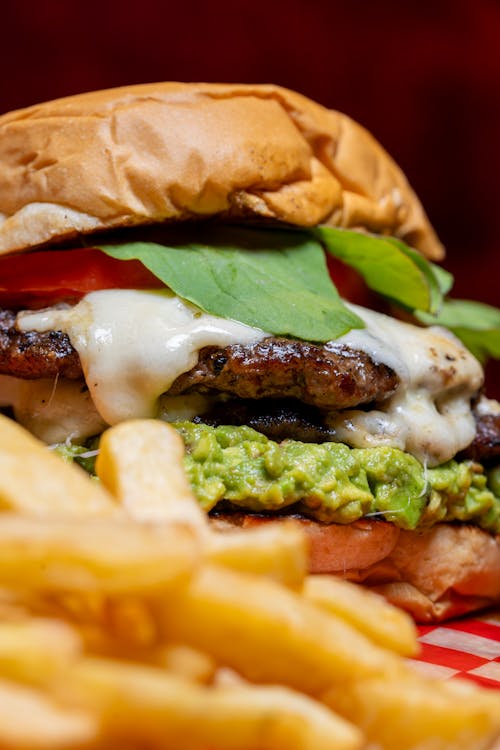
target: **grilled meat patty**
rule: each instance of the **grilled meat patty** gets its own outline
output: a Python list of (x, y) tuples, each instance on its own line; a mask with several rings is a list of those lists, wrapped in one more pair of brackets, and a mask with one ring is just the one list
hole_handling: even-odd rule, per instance
[(496, 413), (486, 413), (474, 408), (474, 415), (476, 422), (476, 434), (473, 442), (463, 451), (459, 454), (459, 458), (470, 459), (488, 466), (497, 464), (500, 458), (500, 414)]
[[(257, 343), (248, 345), (234, 345), (223, 348), (209, 347), (202, 349), (195, 367), (178, 377), (169, 390), (169, 395), (178, 395), (194, 392), (227, 394), (229, 399), (218, 403), (198, 419), (209, 424), (247, 424), (275, 441), (291, 438), (305, 442), (324, 442), (336, 438), (325, 422), (323, 410), (338, 410), (360, 406), (383, 400), (394, 393), (399, 383), (398, 376), (386, 365), (376, 363), (365, 353), (340, 345), (329, 347), (296, 340), (271, 337)], [(21, 332), (15, 327), (16, 311), (0, 309), (0, 373), (24, 379), (52, 378), (58, 376), (73, 380), (84, 378), (80, 360), (67, 335), (61, 331), (39, 332)], [(497, 463), (500, 454), (500, 414), (488, 414), (475, 410), (477, 429), (475, 440), (459, 457), (489, 463)]]
[[(342, 409), (386, 398), (396, 390), (399, 380), (394, 371), (384, 364), (377, 364), (366, 354), (341, 345), (333, 348), (283, 338), (269, 338), (256, 344), (228, 346), (224, 348), (208, 347), (201, 350), (196, 366), (176, 379), (169, 390), (170, 396), (194, 392), (219, 392), (242, 398), (258, 399), (291, 397), (322, 408)], [(0, 373), (28, 379), (52, 377), (58, 375), (72, 379), (83, 377), (80, 360), (67, 335), (59, 331), (43, 333), (18, 331), (15, 327), (16, 312), (5, 310), (0, 312)]]
[(28, 332), (20, 332), (15, 328), (16, 312), (9, 310), (0, 310), (0, 373), (26, 379), (52, 378), (58, 375), (72, 380), (82, 378), (83, 374), (78, 354), (72, 346), (68, 336), (60, 331), (53, 331), (42, 333), (32, 331)]
[[(293, 399), (279, 399), (246, 400), (230, 399), (225, 401), (218, 402), (206, 413), (192, 420), (215, 426), (227, 424), (238, 425), (247, 425), (264, 434), (270, 439), (279, 442), (286, 439), (291, 439), (307, 442), (319, 443), (336, 440), (335, 432), (325, 421), (325, 412), (315, 407), (306, 405)], [(460, 460), (472, 460), (489, 466), (497, 464), (500, 457), (500, 414), (489, 414), (474, 408), (473, 412), (476, 422), (476, 434), (472, 443), (456, 457)]]
[(377, 364), (366, 354), (341, 345), (330, 347), (282, 338), (272, 337), (253, 344), (228, 346), (224, 348), (206, 347), (200, 351), (198, 362), (196, 366), (176, 379), (169, 391), (170, 396), (194, 392), (221, 392), (244, 399), (281, 398), (293, 398), (310, 405), (326, 409), (344, 409), (386, 398), (395, 392), (400, 380), (395, 372), (385, 364)]
[(195, 418), (193, 421), (215, 426), (231, 424), (236, 426), (247, 425), (264, 434), (270, 439), (279, 442), (286, 439), (292, 439), (309, 443), (319, 443), (335, 440), (334, 431), (325, 424), (323, 412), (316, 407), (303, 404), (295, 399), (272, 399), (250, 400), (229, 399), (224, 401), (216, 402), (208, 412)]

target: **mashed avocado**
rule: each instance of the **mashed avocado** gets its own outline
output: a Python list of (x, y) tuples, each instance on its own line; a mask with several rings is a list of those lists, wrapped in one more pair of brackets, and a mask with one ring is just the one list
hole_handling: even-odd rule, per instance
[(354, 449), (339, 443), (308, 444), (290, 440), (277, 444), (249, 427), (220, 426), (215, 428), (200, 424), (185, 422), (176, 425), (187, 447), (186, 468), (191, 483), (201, 505), (208, 512), (223, 498), (236, 506), (254, 511), (277, 511), (290, 506), (296, 511), (324, 522), (348, 523), (367, 516), (384, 518), (405, 529), (413, 529), (420, 525), (430, 525), (442, 521), (471, 521), (494, 533), (500, 533), (500, 500), (487, 485), (487, 478), (481, 466), (469, 461), (460, 462), (452, 461), (428, 470), (413, 456), (397, 449), (386, 447)]
[[(457, 462), (453, 460), (432, 469), (425, 468), (414, 456), (394, 448), (384, 447), (353, 449), (343, 444), (329, 442), (317, 444), (286, 440), (278, 444), (249, 427), (222, 426), (214, 428), (206, 425), (183, 422), (174, 425), (186, 444), (186, 470), (194, 491), (202, 507), (208, 512), (224, 499), (234, 506), (257, 512), (279, 511), (286, 508), (324, 522), (347, 524), (363, 517), (371, 517), (385, 519), (404, 529), (414, 529), (418, 526), (429, 526), (442, 521), (466, 521), (474, 523), (493, 533), (500, 533), (500, 476), (497, 470), (490, 472), (489, 479), (479, 464), (469, 461)], [(93, 472), (93, 446), (60, 445), (56, 450), (68, 460), (77, 460), (88, 471)]]

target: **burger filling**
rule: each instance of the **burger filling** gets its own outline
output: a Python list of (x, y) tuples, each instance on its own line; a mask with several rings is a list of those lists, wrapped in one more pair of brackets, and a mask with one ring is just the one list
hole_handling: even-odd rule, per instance
[[(145, 243), (78, 251), (43, 252), (32, 255), (40, 273), (33, 276), (33, 305), (22, 305), (23, 288), (4, 290), (12, 305), (0, 311), (0, 405), (11, 408), (18, 420), (65, 455), (91, 467), (96, 437), (105, 427), (129, 418), (156, 417), (175, 423), (187, 447), (186, 468), (199, 501), (208, 510), (244, 508), (253, 512), (298, 512), (323, 522), (350, 523), (363, 517), (382, 518), (408, 530), (442, 521), (471, 521), (492, 532), (500, 533), (500, 503), (496, 473), (482, 468), (499, 462), (500, 406), (479, 397), (484, 375), (479, 363), (450, 331), (438, 326), (419, 327), (341, 300), (328, 278), (321, 244), (301, 234), (257, 232), (256, 247), (240, 250), (226, 245), (158, 247)], [(442, 305), (442, 291), (449, 281), (407, 247), (400, 257), (406, 308), (417, 314), (419, 303), (428, 311)], [(347, 232), (355, 250), (353, 265), (364, 266), (378, 291), (388, 291), (386, 279), (363, 254), (366, 242), (379, 241)], [(49, 270), (43, 271), (43, 255), (67, 265), (58, 295)], [(80, 278), (71, 264), (78, 254), (84, 264), (95, 258), (102, 278), (91, 284), (88, 271)], [(277, 235), (284, 245), (271, 251), (261, 244)], [(20, 277), (15, 263), (30, 262), (10, 258), (13, 288)], [(129, 286), (123, 261), (136, 258)], [(397, 252), (392, 240), (382, 240), (383, 251)], [(414, 278), (408, 269), (408, 261), (415, 262)], [(243, 239), (255, 236), (247, 230)]]
[[(101, 418), (109, 425), (130, 418), (157, 416), (161, 395), (218, 394), (257, 399), (291, 397), (325, 411), (325, 423), (337, 440), (359, 448), (385, 444), (408, 451), (430, 466), (447, 461), (472, 442), (476, 429), (470, 401), (482, 384), (483, 372), (477, 360), (447, 332), (438, 328), (422, 329), (358, 307), (354, 311), (365, 320), (366, 328), (354, 331), (321, 346), (293, 340), (270, 337), (264, 331), (207, 314), (168, 291), (107, 290), (90, 293), (78, 305), (17, 314), (16, 328), (31, 337), (38, 332), (63, 331), (71, 342), (60, 341), (68, 351), (71, 345), (76, 349), (92, 400)], [(80, 432), (75, 439), (89, 436)]]

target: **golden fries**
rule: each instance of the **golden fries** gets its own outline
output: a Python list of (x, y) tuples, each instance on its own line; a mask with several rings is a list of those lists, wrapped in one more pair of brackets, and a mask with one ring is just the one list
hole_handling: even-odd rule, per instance
[(304, 593), (307, 598), (323, 609), (345, 620), (376, 643), (405, 656), (414, 656), (417, 652), (417, 632), (414, 623), (407, 614), (386, 602), (381, 596), (353, 585), (341, 579), (325, 575), (309, 575), (304, 583)]
[(0, 675), (4, 678), (11, 679), (24, 683), (35, 685), (39, 684), (41, 678), (45, 681), (62, 672), (67, 666), (81, 651), (81, 642), (74, 630), (61, 621), (37, 619), (32, 618), (25, 622), (15, 623), (0, 623)]
[[(307, 546), (301, 531), (293, 524), (271, 524), (249, 530), (214, 532), (197, 506), (182, 470), (178, 436), (165, 424), (140, 420), (112, 428), (103, 436), (98, 463), (101, 486), (48, 452), (16, 426), (0, 418), (0, 488), (6, 513), (0, 513), (0, 747), (9, 750), (60, 748), (66, 750), (140, 750), (145, 747), (161, 750), (485, 750), (500, 734), (500, 698), (472, 686), (438, 683), (418, 675), (400, 656), (416, 653), (415, 629), (406, 617), (372, 594), (330, 577), (307, 576)], [(34, 467), (17, 480), (22, 465)]]
[(296, 593), (264, 578), (247, 575), (219, 567), (206, 565), (176, 597), (164, 606), (163, 623), (166, 638), (183, 642), (213, 654), (219, 662), (231, 667), (248, 679), (257, 682), (279, 682), (312, 695), (318, 695), (334, 683), (344, 683), (353, 674), (369, 676), (383, 672), (396, 661), (395, 655), (381, 650), (344, 622), (325, 613)]
[(315, 702), (284, 688), (257, 688), (245, 685), (230, 688), (205, 687), (165, 673), (161, 670), (105, 660), (86, 658), (69, 671), (60, 687), (59, 699), (82, 706), (98, 717), (105, 736), (111, 744), (125, 738), (148, 743), (148, 747), (189, 748), (193, 750), (203, 750), (208, 747), (232, 750), (256, 748), (260, 750), (357, 750), (364, 744), (359, 731)]
[(100, 479), (117, 501), (131, 517), (138, 521), (151, 521), (162, 523), (179, 521), (190, 525), (200, 538), (199, 543), (206, 547), (206, 553), (213, 561), (235, 569), (269, 576), (295, 588), (301, 586), (307, 571), (307, 541), (295, 524), (272, 524), (249, 530), (234, 530), (217, 533), (210, 529), (205, 514), (201, 511), (185, 475), (182, 464), (183, 446), (179, 435), (167, 424), (151, 420), (134, 420), (109, 428), (102, 437), (96, 469)]
[(102, 517), (116, 512), (116, 504), (108, 493), (96, 483), (89, 483), (88, 478), (80, 467), (64, 463), (58, 456), (54, 455), (42, 444), (21, 427), (6, 417), (0, 415), (0, 510), (11, 511), (40, 516), (56, 514), (88, 517), (92, 515)]
[(0, 747), (15, 750), (53, 750), (60, 748), (81, 747), (93, 742), (98, 734), (98, 720), (82, 711), (64, 708), (55, 702), (46, 694), (12, 683), (0, 681)]
[(100, 451), (96, 463), (96, 471), (102, 482), (133, 518), (140, 521), (189, 523), (201, 533), (208, 533), (208, 523), (206, 517), (196, 501), (183, 469), (184, 446), (177, 432), (164, 423), (152, 420), (133, 420), (118, 425), (105, 432), (100, 441)]
[(189, 681), (204, 684), (209, 684), (214, 680), (216, 673), (217, 666), (215, 660), (205, 652), (199, 651), (187, 646), (174, 644), (168, 645), (159, 650), (155, 659), (155, 663), (174, 675), (179, 677), (183, 677)]
[(124, 519), (102, 520), (91, 518), (82, 523), (64, 519), (60, 520), (52, 518), (40, 519), (4, 514), (0, 518), (0, 586), (13, 587), (35, 592), (65, 592), (138, 593), (165, 592), (187, 580), (196, 562), (197, 550), (190, 529), (178, 526), (150, 526), (135, 524)]
[(206, 553), (210, 560), (217, 564), (236, 570), (269, 577), (292, 588), (299, 589), (305, 580), (308, 562), (308, 550), (307, 541), (303, 533), (291, 520), (290, 522), (272, 523), (249, 529), (220, 532), (212, 532), (206, 542), (207, 548)]
[(366, 679), (357, 679), (346, 689), (334, 689), (322, 697), (324, 701), (347, 718), (355, 721), (370, 739), (381, 747), (393, 750), (413, 750), (417, 748), (438, 748), (442, 750), (470, 750), (477, 748), (488, 748), (500, 732), (500, 705), (498, 697), (478, 690), (470, 684), (463, 682), (435, 682), (425, 678), (404, 665), (399, 665), (396, 672)]

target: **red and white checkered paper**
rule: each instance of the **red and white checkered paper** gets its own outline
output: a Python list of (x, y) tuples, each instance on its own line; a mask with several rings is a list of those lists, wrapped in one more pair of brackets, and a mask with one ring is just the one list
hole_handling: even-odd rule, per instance
[(464, 678), (475, 681), (483, 686), (500, 689), (500, 611), (486, 613), (473, 618), (469, 617), (435, 626), (419, 626), (419, 640), (422, 650), (414, 662), (418, 669), (429, 675), (446, 679), (454, 677)]

